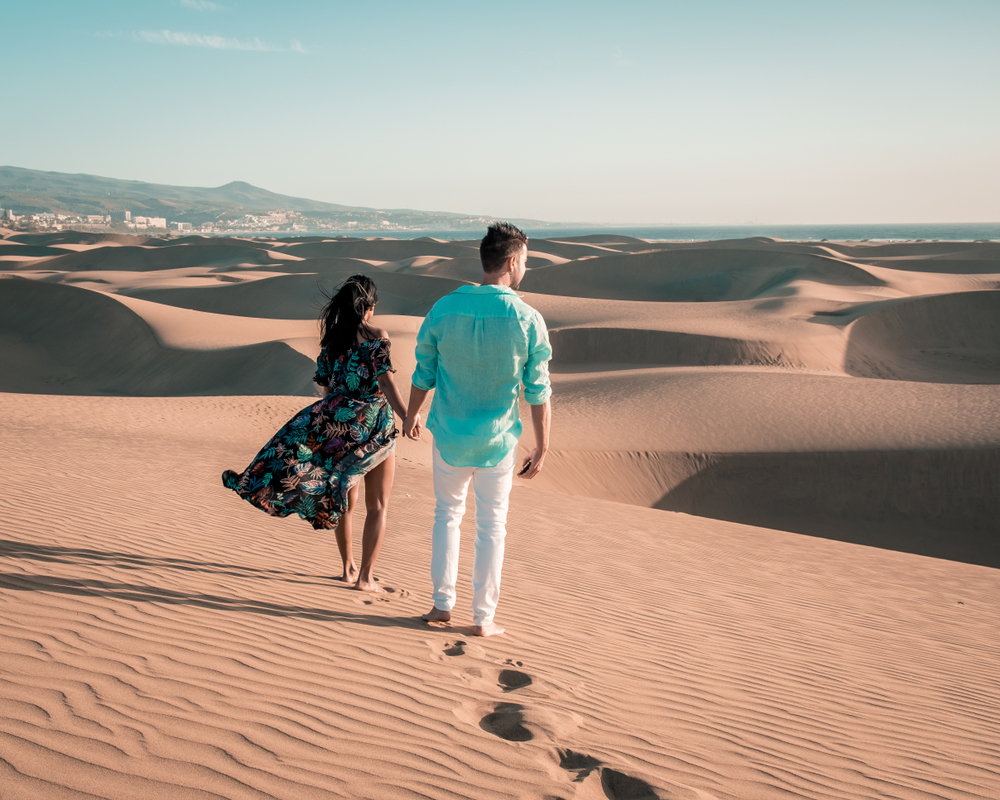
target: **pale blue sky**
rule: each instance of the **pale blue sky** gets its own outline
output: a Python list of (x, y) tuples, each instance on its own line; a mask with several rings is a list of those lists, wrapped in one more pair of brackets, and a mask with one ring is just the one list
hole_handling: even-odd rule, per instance
[(257, 0), (168, 0), (23, 3), (3, 0), (0, 164), (191, 186), (215, 186), (239, 179), (277, 192), (352, 205), (449, 211), (561, 221), (625, 223), (815, 223), (1000, 221), (1000, 4), (997, 0), (905, 1), (613, 2), (261, 2)]

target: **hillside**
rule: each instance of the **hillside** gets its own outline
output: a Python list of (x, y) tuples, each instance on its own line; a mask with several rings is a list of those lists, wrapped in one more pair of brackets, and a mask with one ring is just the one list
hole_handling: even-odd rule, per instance
[[(197, 225), (282, 209), (301, 213), (313, 225), (354, 223), (362, 229), (390, 226), (452, 230), (468, 227), (482, 227), (484, 216), (408, 209), (376, 209), (335, 204), (282, 195), (239, 181), (212, 188), (173, 186), (89, 175), (41, 171), (0, 165), (0, 207), (14, 209), (18, 215), (47, 213), (106, 214), (128, 210), (134, 215), (161, 217)], [(523, 225), (543, 228), (547, 223), (531, 220), (516, 220)]]

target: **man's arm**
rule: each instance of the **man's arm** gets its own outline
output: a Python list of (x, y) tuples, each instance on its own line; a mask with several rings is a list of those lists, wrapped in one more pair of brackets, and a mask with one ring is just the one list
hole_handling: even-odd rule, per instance
[(535, 447), (529, 454), (521, 466), (523, 474), (519, 473), (520, 478), (531, 479), (541, 471), (549, 445), (551, 413), (551, 400), (546, 400), (543, 404), (531, 406), (532, 423), (535, 442)]
[(437, 347), (437, 338), (433, 330), (433, 307), (422, 323), (417, 335), (415, 351), (416, 367), (413, 375), (406, 415), (403, 424), (403, 434), (412, 440), (419, 440), (421, 436), (420, 411), (428, 395), (436, 385), (438, 356)]
[(549, 441), (551, 414), (551, 386), (548, 370), (548, 363), (552, 353), (545, 324), (538, 312), (534, 311), (529, 330), (529, 352), (527, 361), (523, 369), (522, 380), (524, 387), (524, 397), (531, 407), (532, 423), (535, 441), (535, 447), (524, 461), (519, 476), (529, 480), (540, 472), (549, 446)]

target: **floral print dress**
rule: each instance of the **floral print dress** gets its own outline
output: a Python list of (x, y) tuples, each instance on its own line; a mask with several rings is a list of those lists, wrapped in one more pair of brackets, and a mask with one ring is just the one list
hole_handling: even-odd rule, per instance
[(331, 389), (325, 398), (301, 410), (275, 434), (241, 474), (228, 469), (222, 476), (223, 484), (257, 507), (274, 516), (284, 517), (294, 513), (309, 521), (315, 529), (334, 529), (347, 507), (347, 494), (361, 477), (393, 453), (397, 434), (392, 411), (376, 380), (381, 374), (392, 371), (388, 339), (377, 339), (357, 344), (336, 359), (331, 359), (325, 349), (319, 354), (314, 382)]

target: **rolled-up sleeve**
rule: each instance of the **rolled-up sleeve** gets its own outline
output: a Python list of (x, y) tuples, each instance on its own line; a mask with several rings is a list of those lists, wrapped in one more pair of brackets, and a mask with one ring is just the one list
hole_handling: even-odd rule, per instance
[(434, 332), (432, 314), (428, 314), (421, 325), (417, 336), (415, 352), (416, 358), (416, 366), (412, 378), (413, 385), (420, 389), (428, 391), (436, 387), (438, 360), (437, 338)]
[(551, 348), (546, 327), (540, 316), (536, 314), (532, 319), (528, 327), (528, 358), (523, 369), (522, 377), (525, 401), (531, 405), (542, 405), (549, 399), (551, 392), (548, 363), (552, 355)]

